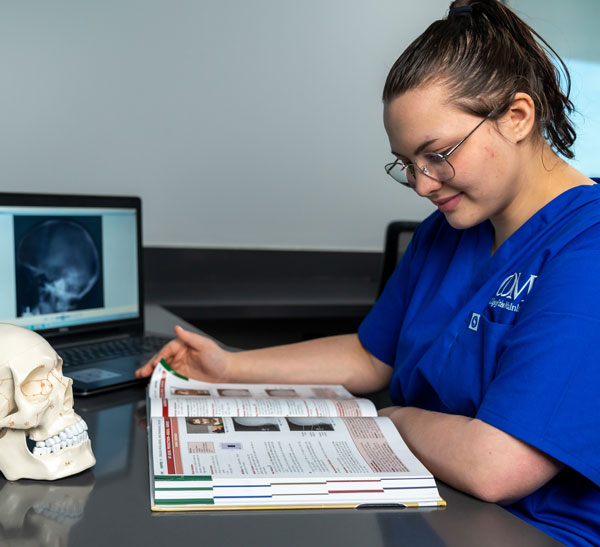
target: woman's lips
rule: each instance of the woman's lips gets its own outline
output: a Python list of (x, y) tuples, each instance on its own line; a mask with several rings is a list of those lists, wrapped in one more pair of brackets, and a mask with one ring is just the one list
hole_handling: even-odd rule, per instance
[(434, 201), (434, 203), (440, 211), (444, 213), (449, 212), (456, 208), (460, 201), (462, 197), (462, 192), (448, 198), (443, 199)]

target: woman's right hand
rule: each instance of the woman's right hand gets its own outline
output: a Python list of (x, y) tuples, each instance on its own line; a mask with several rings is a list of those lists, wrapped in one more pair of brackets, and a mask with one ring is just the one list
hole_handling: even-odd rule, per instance
[(228, 369), (231, 353), (223, 349), (214, 341), (206, 337), (184, 329), (180, 326), (176, 326), (174, 330), (177, 337), (168, 343), (144, 365), (136, 371), (136, 378), (149, 377), (162, 358), (165, 360), (173, 370), (187, 377), (208, 382), (228, 382)]

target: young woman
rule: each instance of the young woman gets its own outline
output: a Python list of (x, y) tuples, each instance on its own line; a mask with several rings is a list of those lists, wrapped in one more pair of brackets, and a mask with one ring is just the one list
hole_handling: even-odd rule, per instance
[(208, 381), (298, 383), (341, 383), (355, 393), (369, 393), (388, 386), (396, 406), (380, 411), (391, 418), (410, 447), (436, 477), (483, 500), (496, 502), (568, 545), (594, 545), (600, 543), (600, 418), (595, 402), (600, 383), (600, 189), (558, 156), (570, 157), (575, 134), (568, 117), (573, 105), (561, 89), (558, 70), (548, 57), (554, 52), (522, 20), (496, 0), (463, 0), (452, 3), (447, 19), (435, 22), (396, 60), (384, 88), (384, 123), (395, 159), (386, 166), (387, 174), (437, 205), (438, 210), (422, 223), (384, 292), (355, 335), (333, 337), (293, 345), (228, 354), (210, 340), (176, 327), (176, 338), (137, 374), (147, 376), (161, 357), (188, 376)]

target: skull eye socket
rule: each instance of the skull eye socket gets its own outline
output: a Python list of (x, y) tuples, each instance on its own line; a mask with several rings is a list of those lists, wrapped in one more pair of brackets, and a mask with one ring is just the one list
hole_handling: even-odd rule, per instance
[(22, 383), (20, 387), (22, 394), (32, 403), (46, 400), (52, 391), (53, 385), (49, 378), (50, 372), (45, 365), (38, 365), (27, 377)]

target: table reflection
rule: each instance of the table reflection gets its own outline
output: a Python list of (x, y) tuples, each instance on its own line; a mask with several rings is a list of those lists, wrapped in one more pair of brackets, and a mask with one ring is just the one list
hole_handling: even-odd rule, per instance
[(131, 465), (132, 453), (131, 441), (134, 424), (134, 411), (137, 403), (128, 403), (102, 408), (97, 408), (91, 411), (82, 410), (78, 411), (88, 425), (88, 431), (96, 460), (93, 470), (95, 476), (110, 480), (111, 477), (118, 477), (126, 474)]
[(12, 482), (0, 481), (0, 544), (42, 547), (51, 546), (64, 546), (68, 545), (70, 531), (73, 525), (82, 519), (88, 498), (94, 487), (95, 481), (93, 474), (88, 470), (76, 476), (53, 482), (24, 480)]

